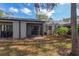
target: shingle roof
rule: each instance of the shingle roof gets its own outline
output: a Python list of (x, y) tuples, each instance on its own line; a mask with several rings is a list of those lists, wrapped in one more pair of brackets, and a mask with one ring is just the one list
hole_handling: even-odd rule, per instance
[(16, 21), (21, 21), (32, 22), (45, 22), (43, 21), (39, 21), (35, 19), (31, 19), (21, 18), (9, 17), (0, 17), (0, 20), (5, 20)]

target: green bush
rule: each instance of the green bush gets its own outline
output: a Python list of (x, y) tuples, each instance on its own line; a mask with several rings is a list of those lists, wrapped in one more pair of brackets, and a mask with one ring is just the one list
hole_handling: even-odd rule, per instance
[(77, 28), (79, 34), (79, 25), (77, 25)]
[(61, 27), (56, 30), (57, 34), (62, 35), (67, 35), (67, 34), (69, 30), (69, 28), (65, 27)]

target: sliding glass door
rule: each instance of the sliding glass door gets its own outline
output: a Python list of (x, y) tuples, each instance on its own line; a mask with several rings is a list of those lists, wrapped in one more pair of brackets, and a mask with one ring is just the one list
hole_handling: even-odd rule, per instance
[(5, 38), (14, 36), (13, 35), (13, 25), (8, 23), (2, 23), (4, 24), (0, 24), (0, 38)]

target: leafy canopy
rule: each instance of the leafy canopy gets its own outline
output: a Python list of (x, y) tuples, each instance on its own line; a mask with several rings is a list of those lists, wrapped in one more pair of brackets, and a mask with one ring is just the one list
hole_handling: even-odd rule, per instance
[(1, 9), (0, 12), (0, 17), (4, 15), (4, 13)]

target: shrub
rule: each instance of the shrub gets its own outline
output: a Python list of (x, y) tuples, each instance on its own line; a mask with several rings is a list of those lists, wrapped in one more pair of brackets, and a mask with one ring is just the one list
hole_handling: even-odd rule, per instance
[(67, 34), (69, 30), (69, 28), (65, 27), (61, 27), (56, 30), (57, 34), (62, 35), (67, 35)]
[(79, 34), (79, 25), (77, 25), (77, 28)]

